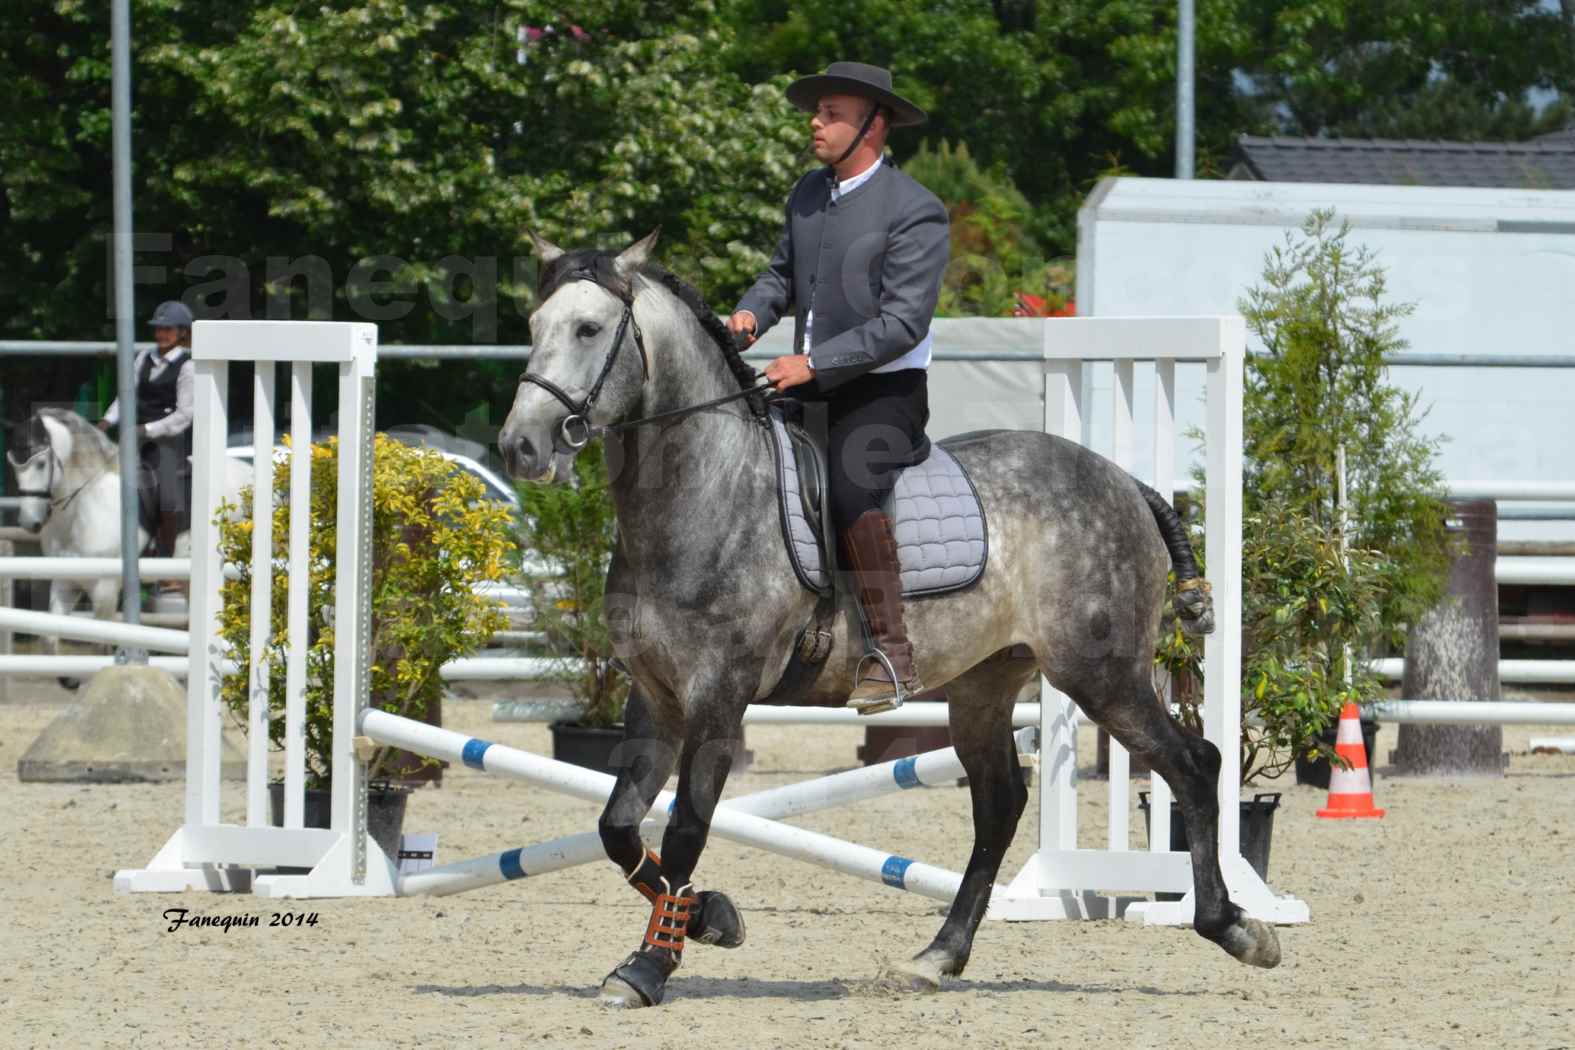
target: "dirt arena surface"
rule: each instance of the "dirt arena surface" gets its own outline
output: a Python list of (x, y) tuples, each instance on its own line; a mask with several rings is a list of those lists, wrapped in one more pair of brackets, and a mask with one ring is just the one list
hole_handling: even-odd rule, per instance
[[(1310, 903), (1312, 924), (1279, 929), (1285, 962), (1275, 971), (1247, 969), (1189, 931), (1120, 923), (984, 924), (967, 974), (934, 994), (892, 994), (875, 981), (883, 962), (919, 951), (940, 925), (933, 902), (712, 840), (696, 882), (730, 892), (747, 916), (749, 943), (734, 952), (694, 945), (660, 1009), (609, 1013), (594, 1000), (598, 981), (638, 941), (649, 912), (608, 863), (445, 898), (267, 903), (242, 895), (113, 895), (112, 872), (145, 863), (180, 821), (183, 787), (18, 784), (16, 760), (70, 697), (50, 683), (14, 683), (0, 711), (0, 800), (9, 876), (0, 882), (0, 1047), (597, 1047), (682, 1048), (1051, 1046), (1123, 1048), (1357, 1046), (1378, 1050), (1424, 1047), (1575, 1048), (1575, 757), (1525, 754), (1529, 735), (1570, 735), (1568, 730), (1508, 727), (1504, 747), (1514, 755), (1504, 780), (1393, 779), (1382, 774), (1395, 729), (1380, 732), (1377, 798), (1390, 812), (1383, 822), (1319, 822), (1325, 792), (1287, 785), (1275, 832), (1269, 880)], [(450, 769), (443, 788), (414, 795), (405, 830), (440, 832), (440, 863), (593, 828), (594, 807), (464, 769)], [(806, 826), (957, 869), (971, 846), (966, 790), (938, 787), (808, 817)], [(728, 785), (732, 795), (849, 767), (860, 735), (853, 729), (755, 727), (747, 733), (757, 766)], [(490, 702), (458, 699), (445, 705), (449, 728), (542, 752), (549, 748), (545, 727), (490, 722)], [(210, 916), (259, 916), (262, 927), (167, 931), (166, 908)], [(1003, 871), (1015, 872), (1035, 846), (1033, 802)], [(317, 915), (315, 927), (267, 928), (274, 911)], [(1097, 806), (1084, 806), (1083, 842), (1104, 841)], [(239, 787), (226, 790), (225, 820), (242, 821)], [(1084, 770), (1092, 766), (1092, 733), (1082, 733)]]

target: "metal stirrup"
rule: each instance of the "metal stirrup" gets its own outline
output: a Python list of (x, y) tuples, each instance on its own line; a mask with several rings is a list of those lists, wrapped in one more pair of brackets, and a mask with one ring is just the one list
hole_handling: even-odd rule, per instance
[(885, 710), (893, 710), (902, 706), (907, 698), (901, 681), (887, 655), (878, 647), (873, 647), (862, 657), (856, 666), (854, 677), (854, 687), (857, 688), (860, 674), (866, 662), (874, 658), (885, 667), (893, 685), (894, 699), (890, 700), (882, 699), (863, 706), (874, 706), (878, 704), (886, 704)]

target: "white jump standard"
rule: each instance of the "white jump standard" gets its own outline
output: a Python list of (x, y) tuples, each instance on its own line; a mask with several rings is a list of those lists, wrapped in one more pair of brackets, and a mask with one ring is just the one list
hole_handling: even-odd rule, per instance
[[(198, 321), (193, 328), (194, 398), (193, 504), (185, 821), (144, 869), (117, 872), (116, 891), (244, 890), (250, 886), (258, 895), (323, 896), (392, 895), (395, 890), (395, 867), (366, 832), (364, 768), (353, 752), (358, 707), (366, 703), (368, 673), (370, 486), (373, 391), (377, 339), (375, 325), (320, 322)], [(306, 450), (312, 442), (312, 364), (329, 363), (338, 367), (339, 443), (335, 622), (349, 626), (335, 638), (332, 810), (330, 829), (304, 828), (305, 758), (306, 571), (292, 572), (289, 587), (283, 828), (270, 826), (268, 808), (268, 706), (264, 689), (253, 688), (249, 716), (245, 826), (223, 824), (219, 821), (221, 708), (218, 701), (220, 556), (213, 520), (227, 476), (228, 370), (231, 361), (255, 364), (253, 488), (256, 521), (272, 521), (275, 376), (278, 364), (289, 364), (293, 447)], [(291, 456), (290, 555), (293, 564), (305, 567), (309, 524), (310, 456)], [(271, 537), (265, 524), (253, 531), (252, 609), (271, 608)], [(253, 643), (250, 681), (267, 682), (263, 647)], [(254, 869), (311, 868), (309, 876), (252, 875)]]

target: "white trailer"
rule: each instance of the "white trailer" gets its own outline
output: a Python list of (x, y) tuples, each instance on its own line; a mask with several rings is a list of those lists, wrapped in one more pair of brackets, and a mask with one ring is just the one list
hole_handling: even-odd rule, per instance
[[(1575, 192), (1495, 189), (1116, 178), (1102, 180), (1079, 213), (1077, 311), (1084, 316), (1191, 316), (1235, 313), (1245, 291), (1260, 280), (1265, 254), (1317, 208), (1332, 208), (1352, 225), (1351, 239), (1376, 251), (1394, 300), (1416, 302), (1416, 312), (1399, 325), (1410, 351), (1435, 355), (1575, 355)], [(1568, 481), (1575, 477), (1567, 452), (1575, 431), (1575, 368), (1398, 366), (1389, 373), (1394, 385), (1418, 392), (1431, 410), (1422, 429), (1448, 439), (1440, 458), (1449, 479)], [(1501, 539), (1575, 539), (1575, 523), (1567, 521), (1501, 521)], [(1178, 408), (1183, 426), (1200, 420), (1201, 370), (1178, 372)], [(1094, 389), (1109, 389), (1109, 366), (1091, 376)], [(1095, 447), (1109, 444), (1108, 434), (1091, 434)]]

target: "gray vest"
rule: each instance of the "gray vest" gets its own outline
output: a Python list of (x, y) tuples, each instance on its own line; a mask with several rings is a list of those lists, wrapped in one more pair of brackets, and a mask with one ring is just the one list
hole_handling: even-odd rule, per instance
[(909, 352), (926, 336), (935, 310), (949, 253), (949, 233), (946, 209), (931, 192), (886, 160), (867, 182), (833, 202), (831, 169), (818, 169), (801, 178), (788, 199), (784, 232), (771, 262), (737, 307), (754, 313), (760, 335), (791, 311), (795, 321), (795, 349), (802, 346), (805, 315), (813, 308), (811, 359), (819, 388), (827, 391)]

